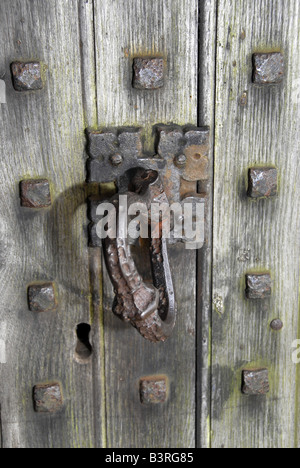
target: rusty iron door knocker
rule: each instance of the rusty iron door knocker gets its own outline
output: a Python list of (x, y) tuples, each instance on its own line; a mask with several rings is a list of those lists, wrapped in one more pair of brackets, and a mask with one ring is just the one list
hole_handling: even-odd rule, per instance
[[(164, 126), (158, 130), (157, 155), (151, 156), (143, 152), (141, 129), (89, 130), (87, 134), (88, 138), (88, 151), (90, 158), (88, 162), (88, 182), (97, 182), (102, 183), (115, 181), (118, 191), (109, 201), (116, 208), (115, 212), (108, 213), (107, 236), (101, 240), (97, 234), (97, 216), (95, 206), (90, 211), (90, 247), (102, 247), (107, 269), (115, 291), (115, 297), (112, 309), (115, 315), (134, 326), (144, 338), (152, 342), (162, 342), (168, 339), (174, 328), (176, 320), (176, 303), (168, 256), (167, 239), (162, 236), (161, 220), (157, 228), (157, 235), (150, 240), (150, 255), (153, 284), (146, 283), (139, 273), (132, 256), (129, 237), (119, 234), (127, 230), (121, 225), (128, 222), (127, 216), (120, 216), (120, 196), (126, 196), (128, 206), (134, 203), (143, 203), (147, 208), (148, 223), (150, 223), (151, 203), (168, 204), (178, 202), (204, 203), (204, 198), (197, 194), (197, 181), (207, 182), (208, 175), (209, 128), (191, 128), (183, 129), (177, 126)], [(116, 236), (108, 229), (115, 224), (108, 218), (117, 212), (117, 223)]]
[[(114, 237), (109, 234), (103, 242), (104, 248), (104, 255), (108, 271), (113, 284), (116, 295), (113, 307), (113, 312), (122, 319), (131, 323), (141, 334), (145, 338), (153, 342), (164, 341), (169, 337), (174, 327), (176, 318), (176, 310), (175, 299), (167, 251), (166, 239), (161, 237), (151, 239), (150, 253), (153, 281), (153, 285), (149, 285), (144, 282), (137, 269), (131, 254), (129, 241), (127, 237)], [(126, 192), (129, 207), (133, 202), (144, 202), (148, 209), (150, 218), (151, 203), (158, 199), (162, 202), (168, 202), (157, 171), (140, 169), (132, 182), (135, 188), (135, 192)], [(119, 214), (119, 193), (111, 201), (116, 207)], [(125, 231), (120, 225), (122, 217), (118, 215), (117, 220), (117, 232)], [(126, 217), (123, 217), (123, 222), (127, 221)]]

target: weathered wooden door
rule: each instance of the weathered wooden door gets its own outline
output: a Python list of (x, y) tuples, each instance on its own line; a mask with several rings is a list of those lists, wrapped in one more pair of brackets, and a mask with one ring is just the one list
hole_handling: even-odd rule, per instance
[[(112, 447), (117, 448), (266, 447), (299, 447), (300, 386), (299, 365), (299, 178), (300, 57), (299, 0), (24, 0), (1, 0), (0, 7), (1, 28), (0, 89), (1, 134), (0, 273), (1, 306), (0, 317), (0, 436), (2, 448)], [(153, 345), (112, 314), (113, 290), (104, 265), (102, 249), (88, 247), (87, 199), (110, 188), (86, 183), (86, 128), (142, 127), (144, 150), (155, 155), (154, 126), (158, 124), (210, 126), (209, 183), (199, 189), (205, 198), (205, 246), (199, 250), (187, 250), (180, 244), (168, 247), (178, 309), (177, 325), (169, 341)], [(134, 58), (162, 57), (164, 65), (164, 86), (153, 90), (134, 89), (131, 83)], [(161, 401), (153, 405), (143, 401), (142, 384), (149, 381), (153, 392), (153, 382), (163, 382)]]

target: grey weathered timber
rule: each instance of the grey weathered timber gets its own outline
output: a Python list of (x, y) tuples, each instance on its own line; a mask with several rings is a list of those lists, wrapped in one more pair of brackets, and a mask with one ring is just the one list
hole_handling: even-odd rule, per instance
[(199, 192), (206, 192), (205, 229), (205, 241), (204, 248), (198, 251), (197, 260), (197, 317), (196, 321), (197, 333), (197, 393), (196, 414), (197, 422), (196, 437), (197, 447), (210, 448), (211, 438), (210, 428), (211, 420), (210, 416), (211, 404), (211, 314), (211, 280), (212, 258), (212, 223), (213, 201), (214, 138), (215, 82), (215, 63), (217, 12), (217, 0), (200, 0), (199, 5), (199, 51), (198, 98), (198, 126), (209, 125), (211, 138), (209, 159), (210, 163), (209, 179), (206, 185), (198, 188)]
[[(0, 448), (112, 447), (116, 448), (269, 447), (300, 447), (300, 367), (292, 362), (293, 344), (300, 336), (299, 299), (299, 168), (300, 67), (299, 4), (297, 0), (4, 0), (0, 1), (0, 92), (6, 85), (7, 96), (0, 95), (0, 188)], [(121, 322), (112, 312), (114, 293), (104, 264), (102, 248), (88, 248), (87, 198), (91, 196), (108, 198), (112, 185), (87, 184), (85, 128), (134, 126), (143, 128), (144, 148), (149, 156), (157, 152), (154, 124), (210, 126), (210, 179), (197, 186), (206, 200), (205, 247), (198, 252), (188, 250), (181, 244), (168, 247), (178, 309), (177, 323), (169, 341), (155, 345), (143, 339), (132, 327)], [(132, 254), (144, 281), (152, 281), (148, 245), (132, 246)], [(31, 77), (20, 71), (24, 86), (12, 82), (11, 63), (30, 63)], [(271, 275), (266, 294), (249, 287), (249, 278)], [(140, 58), (157, 60), (135, 62), (142, 71), (150, 65), (150, 76), (139, 77), (133, 88), (133, 62)], [(259, 172), (267, 172), (274, 177), (262, 184)], [(78, 332), (90, 329), (88, 346)]]
[[(198, 8), (198, 0), (157, 0), (151, 3), (144, 0), (130, 0), (125, 3), (118, 0), (112, 2), (95, 0), (95, 20), (97, 79), (97, 96), (99, 125), (116, 127), (128, 125), (146, 127), (146, 148), (153, 150), (153, 137), (152, 133), (154, 124), (173, 122), (180, 125), (193, 124), (197, 123), (197, 78), (198, 48), (197, 44)], [(133, 71), (133, 60), (137, 57), (156, 57), (164, 57), (165, 67), (164, 87), (156, 90), (137, 90), (132, 87)]]
[[(292, 344), (299, 334), (299, 205), (300, 201), (299, 178), (299, 121), (300, 113), (299, 90), (299, 10), (300, 6), (298, 0), (219, 0), (218, 5), (217, 67), (216, 82), (216, 111), (213, 272), (212, 375), (212, 447), (281, 447), (299, 447), (299, 370), (292, 360)], [(252, 53), (281, 51), (285, 61), (285, 76), (281, 84), (256, 86), (252, 82)], [(279, 177), (279, 188), (277, 197), (253, 201), (247, 197), (248, 170), (251, 166), (277, 166)], [(241, 394), (242, 370), (269, 369), (270, 393), (263, 396), (248, 396)], [(263, 273), (269, 271), (272, 279), (272, 297), (262, 300), (252, 301), (245, 298), (245, 273)], [(280, 318), (285, 326), (281, 331), (272, 331), (270, 324), (274, 318)]]
[[(94, 436), (94, 448), (100, 448), (106, 447), (106, 423), (105, 414), (106, 410), (105, 405), (105, 377), (104, 368), (105, 364), (104, 353), (105, 353), (104, 344), (102, 289), (102, 254), (101, 249), (94, 249), (88, 248), (89, 266), (89, 290), (90, 308), (91, 338), (93, 349), (92, 359), (93, 361), (93, 367), (92, 371), (93, 375), (93, 414)], [(95, 52), (94, 17), (94, 0), (79, 0), (78, 4), (81, 53), (81, 65), (82, 87), (83, 107), (85, 122), (85, 127), (98, 126), (97, 105), (96, 66)], [(93, 189), (88, 189), (88, 194), (99, 195), (99, 187), (97, 186)], [(86, 246), (89, 240), (86, 238)], [(87, 210), (84, 215), (87, 217)]]
[[(0, 270), (1, 312), (0, 319), (1, 360), (0, 367), (0, 390), (2, 446), (6, 448), (21, 447), (91, 447), (104, 444), (101, 415), (104, 398), (96, 376), (102, 359), (99, 355), (101, 349), (98, 311), (90, 315), (90, 295), (98, 287), (90, 280), (86, 228), (86, 206), (87, 189), (85, 183), (84, 127), (94, 124), (95, 104), (91, 90), (94, 74), (92, 66), (89, 70), (88, 54), (82, 62), (81, 51), (92, 42), (93, 5), (91, 1), (55, 0), (3, 0), (0, 5), (1, 27), (0, 38), (1, 50), (0, 73), (6, 84), (7, 92), (7, 103), (0, 106), (1, 163), (0, 238), (1, 265)], [(41, 61), (45, 74), (45, 87), (40, 91), (18, 92), (14, 90), (10, 70), (11, 61)], [(19, 181), (34, 178), (50, 180), (52, 203), (51, 207), (38, 210), (20, 207)], [(63, 406), (56, 414), (37, 414), (33, 406), (33, 386), (49, 382), (60, 382), (63, 396)], [(56, 282), (58, 306), (54, 311), (36, 313), (29, 311), (27, 301), (27, 286), (36, 282)], [(93, 358), (84, 364), (75, 360), (76, 328), (79, 323), (90, 323), (92, 327)], [(90, 261), (94, 267), (97, 260)]]
[[(111, 1), (95, 0), (95, 6), (98, 118), (100, 127), (129, 125), (145, 127), (146, 148), (154, 153), (153, 125), (158, 123), (197, 124), (197, 47), (198, 2), (194, 0), (164, 0), (151, 2), (147, 0)], [(184, 246), (176, 246), (169, 249), (170, 258), (178, 306), (178, 320), (172, 336), (167, 342), (154, 345), (145, 341), (136, 331), (116, 318), (112, 313), (113, 293), (108, 276), (104, 274), (104, 294), (103, 298), (104, 312), (106, 397), (107, 407), (107, 443), (109, 447), (195, 447), (195, 360), (196, 252), (184, 250)], [(140, 90), (132, 88), (132, 69), (134, 57), (159, 56), (165, 59), (166, 72), (164, 87), (156, 90)], [(170, 387), (168, 401), (160, 405), (141, 405), (139, 391), (140, 379), (152, 375), (167, 375)], [(145, 279), (150, 279), (143, 255), (139, 252), (137, 259)]]

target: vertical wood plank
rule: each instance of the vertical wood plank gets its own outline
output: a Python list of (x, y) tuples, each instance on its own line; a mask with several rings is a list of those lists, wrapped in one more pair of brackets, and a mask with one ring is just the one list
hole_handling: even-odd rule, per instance
[[(87, 245), (85, 200), (87, 195), (85, 180), (84, 130), (94, 112), (92, 103), (83, 102), (83, 89), (88, 90), (88, 85), (82, 81), (82, 63), (80, 51), (81, 42), (87, 39), (88, 32), (80, 38), (80, 28), (84, 23), (83, 14), (90, 25), (93, 18), (92, 1), (84, 2), (86, 10), (82, 13), (83, 2), (50, 0), (46, 2), (35, 0), (3, 0), (0, 6), (1, 26), (0, 39), (2, 53), (1, 64), (7, 89), (7, 104), (0, 107), (1, 137), (1, 268), (0, 272), (1, 308), (0, 330), (4, 330), (6, 361), (0, 364), (2, 443), (4, 447), (56, 448), (65, 447), (90, 447), (103, 444), (95, 430), (95, 411), (102, 411), (101, 405), (94, 403), (93, 358), (85, 364), (79, 364), (75, 357), (76, 339), (76, 326), (80, 323), (91, 323), (90, 307), (89, 261)], [(18, 93), (13, 89), (9, 64), (15, 60), (40, 60), (45, 66), (46, 85), (41, 92)], [(25, 178), (42, 178), (50, 179), (53, 204), (50, 209), (38, 211), (20, 208), (19, 181)], [(58, 414), (46, 415), (34, 413), (31, 388), (37, 383), (54, 380), (62, 384), (64, 399), (64, 407)], [(38, 314), (28, 311), (26, 287), (34, 281), (54, 281), (57, 286), (59, 305), (57, 311)], [(99, 339), (92, 329), (93, 348), (100, 362)]]
[[(100, 248), (88, 248), (89, 266), (90, 310), (90, 319), (92, 326), (92, 338), (94, 349), (92, 358), (93, 388), (93, 398), (94, 448), (100, 448), (106, 447), (106, 418), (105, 420), (106, 409), (105, 396), (104, 345), (102, 289), (102, 252)], [(79, 15), (80, 37), (81, 61), (82, 91), (83, 107), (86, 127), (97, 127), (98, 123), (97, 106), (97, 94), (96, 71), (94, 7), (94, 0), (79, 0)], [(91, 192), (94, 194), (99, 194), (99, 187), (91, 188)]]
[(206, 196), (205, 225), (205, 245), (198, 253), (197, 286), (197, 446), (203, 448), (210, 448), (210, 430), (211, 418), (210, 414), (211, 400), (211, 296), (212, 244), (213, 187), (213, 172), (214, 166), (213, 162), (214, 150), (215, 86), (215, 69), (217, 10), (217, 2), (213, 0), (200, 0), (199, 5), (199, 69), (198, 82), (199, 86), (198, 103), (198, 126), (209, 125), (211, 134), (210, 161), (210, 178), (205, 188)]
[[(219, 0), (218, 5), (217, 71), (214, 212), (214, 253), (213, 295), (214, 305), (212, 332), (213, 351), (212, 386), (212, 447), (285, 448), (299, 446), (297, 431), (299, 424), (299, 376), (296, 365), (292, 361), (292, 344), (299, 334), (299, 155), (299, 45), (299, 2), (295, 0), (259, 0), (252, 2), (245, 0)], [(276, 86), (259, 87), (252, 84), (252, 53), (282, 51), (285, 59), (286, 71), (283, 83)], [(278, 197), (254, 202), (248, 199), (246, 193), (248, 167), (257, 165), (274, 165), (278, 168), (280, 181)], [(269, 270), (272, 278), (272, 295), (270, 300), (253, 302), (245, 299), (245, 273), (255, 271)], [(241, 369), (269, 368), (270, 392), (267, 396), (247, 397), (241, 393)], [(281, 332), (271, 331), (270, 321), (280, 317), (285, 326)]]
[(82, 84), (82, 94), (84, 115), (87, 125), (92, 127), (97, 125), (97, 97), (96, 74), (95, 51), (94, 20), (94, 4), (93, 0), (78, 0), (78, 7), (79, 24), (80, 38), (81, 64), (81, 69), (80, 69)]
[[(197, 50), (198, 2), (194, 0), (157, 0), (150, 3), (146, 0), (130, 0), (125, 3), (121, 1), (95, 0), (98, 103), (99, 126), (116, 126), (133, 125), (145, 127), (146, 148), (154, 151), (152, 129), (153, 124), (174, 122), (178, 124), (197, 123)], [(185, 250), (183, 245), (170, 248), (170, 255), (178, 307), (178, 321), (173, 335), (167, 343), (155, 345), (147, 342), (133, 329), (120, 322), (112, 313), (113, 294), (108, 277), (104, 275), (104, 308), (106, 368), (107, 437), (108, 447), (195, 447), (195, 354), (196, 254)], [(165, 87), (152, 93), (132, 89), (132, 65), (134, 57), (160, 55), (166, 58), (167, 73)], [(162, 405), (143, 406), (139, 397), (139, 378), (154, 374), (166, 374), (170, 382), (170, 393), (168, 401)]]
[[(197, 124), (197, 65), (198, 61), (197, 32), (198, 1), (156, 0), (150, 4), (143, 0), (130, 0), (125, 3), (118, 0), (112, 2), (95, 0), (97, 71), (97, 85), (99, 125), (117, 127), (121, 125), (141, 126), (145, 128), (146, 145), (153, 150), (152, 125), (159, 123), (173, 122), (183, 126), (189, 123)], [(132, 88), (132, 73), (133, 57), (160, 56), (166, 60), (166, 72), (165, 87), (154, 92), (144, 92)]]

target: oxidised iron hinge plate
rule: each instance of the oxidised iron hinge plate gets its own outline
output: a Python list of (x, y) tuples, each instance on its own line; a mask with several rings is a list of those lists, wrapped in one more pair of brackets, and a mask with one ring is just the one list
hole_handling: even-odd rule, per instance
[(208, 158), (209, 150), (209, 128), (181, 127), (173, 125), (156, 127), (157, 135), (156, 155), (149, 155), (143, 149), (142, 128), (128, 128), (87, 130), (88, 145), (87, 150), (90, 158), (87, 166), (88, 182), (94, 182), (105, 183), (115, 181), (120, 191), (122, 182), (122, 178), (128, 170), (139, 167), (158, 171), (163, 181), (164, 188), (170, 203), (180, 201), (188, 190), (182, 188), (182, 181), (189, 183), (196, 182), (200, 180), (206, 181), (209, 177), (209, 162)]
[[(189, 202), (204, 203), (204, 197), (197, 195), (197, 182), (201, 181), (205, 184), (209, 178), (209, 141), (210, 133), (208, 127), (197, 128), (192, 126), (182, 127), (175, 125), (163, 125), (155, 127), (157, 137), (156, 142), (156, 153), (152, 156), (144, 151), (143, 138), (143, 132), (141, 128), (131, 127), (125, 127), (110, 129), (87, 129), (87, 136), (88, 141), (87, 150), (89, 157), (87, 165), (87, 182), (102, 183), (115, 182), (119, 193), (127, 192), (131, 169), (138, 168), (157, 170), (163, 183), (164, 191), (170, 203), (178, 202), (183, 204), (187, 201)], [(96, 225), (100, 218), (95, 214), (99, 201), (91, 199), (89, 209), (89, 218), (91, 222), (89, 229), (89, 246), (94, 247), (99, 247), (103, 244), (96, 233)]]

